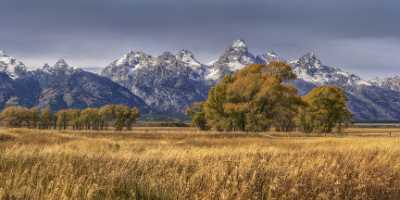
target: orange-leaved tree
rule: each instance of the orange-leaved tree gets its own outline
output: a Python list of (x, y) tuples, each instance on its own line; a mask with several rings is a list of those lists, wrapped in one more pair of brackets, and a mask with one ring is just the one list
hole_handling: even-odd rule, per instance
[(334, 86), (323, 86), (315, 88), (304, 97), (304, 100), (308, 105), (301, 110), (299, 117), (300, 126), (304, 132), (310, 132), (331, 133), (336, 126), (340, 133), (344, 124), (350, 122), (352, 116), (346, 104), (347, 100), (346, 96), (342, 89)]
[(273, 126), (278, 130), (285, 131), (291, 131), (294, 127), (294, 119), (297, 114), (299, 106), (303, 104), (301, 97), (297, 94), (297, 90), (287, 82), (296, 78), (290, 67), (287, 63), (277, 61), (266, 65), (258, 64), (250, 65), (239, 71), (235, 74), (226, 76), (223, 80), (211, 89), (207, 100), (204, 104), (204, 110), (208, 125), (216, 130), (225, 131), (264, 131)]

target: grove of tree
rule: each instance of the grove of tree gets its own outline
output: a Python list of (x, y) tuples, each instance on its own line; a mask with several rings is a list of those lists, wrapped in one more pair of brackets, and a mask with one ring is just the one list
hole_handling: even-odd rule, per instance
[(21, 127), (45, 129), (58, 129), (63, 130), (69, 128), (76, 130), (103, 130), (112, 127), (117, 130), (130, 129), (136, 121), (140, 115), (139, 109), (135, 108), (130, 108), (124, 105), (107, 105), (100, 108), (87, 108), (82, 110), (76, 109), (69, 109), (61, 110), (55, 113), (52, 112), (48, 109), (38, 110), (40, 109), (34, 108), (29, 109), (24, 107), (14, 106), (6, 107), (0, 114), (0, 119), (2, 124), (8, 127)]
[(351, 114), (346, 105), (347, 101), (346, 97), (342, 90), (336, 87), (330, 86), (324, 86), (318, 87), (313, 90), (307, 95), (303, 97), (299, 95), (297, 89), (289, 83), (296, 78), (290, 66), (284, 62), (276, 61), (266, 65), (258, 64), (250, 65), (232, 75), (228, 75), (211, 89), (207, 101), (197, 103), (188, 109), (187, 113), (192, 119), (192, 124), (197, 127), (203, 130), (212, 129), (219, 131), (249, 131), (254, 132), (267, 131), (273, 128), (277, 131), (281, 131), (288, 132), (296, 129), (306, 132), (320, 132), (331, 133), (336, 126), (340, 132), (343, 124), (351, 120)]

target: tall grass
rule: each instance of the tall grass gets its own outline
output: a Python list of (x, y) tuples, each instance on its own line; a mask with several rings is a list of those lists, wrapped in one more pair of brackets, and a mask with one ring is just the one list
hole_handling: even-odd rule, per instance
[(263, 135), (225, 134), (203, 134), (190, 129), (158, 129), (154, 132), (150, 129), (139, 129), (130, 133), (96, 132), (57, 132), (18, 129), (0, 131), (0, 199), (400, 199), (400, 137), (358, 137), (354, 136), (340, 137), (293, 137), (289, 138)]

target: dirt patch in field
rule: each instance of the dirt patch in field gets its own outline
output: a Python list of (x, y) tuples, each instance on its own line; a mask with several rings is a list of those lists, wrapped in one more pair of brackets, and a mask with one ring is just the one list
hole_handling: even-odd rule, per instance
[(16, 138), (16, 137), (11, 135), (5, 134), (0, 134), (0, 142), (14, 141)]

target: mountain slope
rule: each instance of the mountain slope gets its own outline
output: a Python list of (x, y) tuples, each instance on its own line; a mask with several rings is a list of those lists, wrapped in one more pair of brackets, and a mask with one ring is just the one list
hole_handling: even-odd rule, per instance
[(19, 104), (19, 98), (17, 94), (16, 95), (17, 88), (13, 80), (6, 74), (2, 72), (0, 74), (0, 107), (2, 108), (6, 106), (7, 105), (12, 105)]
[(24, 79), (18, 79), (14, 80), (10, 78), (7, 74), (0, 72), (0, 109), (8, 105), (19, 105), (27, 107), (31, 107), (35, 105), (37, 101), (36, 100), (40, 91), (40, 89), (36, 81), (28, 78)]
[(108, 79), (92, 73), (70, 67), (64, 60), (60, 60), (52, 67), (46, 65), (41, 69), (35, 71), (27, 78), (32, 78), (36, 80), (40, 86), (41, 90), (37, 105), (39, 107), (43, 107), (50, 106), (52, 109), (57, 110), (65, 108), (76, 108), (97, 107), (108, 104), (123, 104), (131, 106), (136, 106), (143, 110), (147, 110), (147, 106), (145, 105), (144, 101), (134, 95), (124, 88)]

